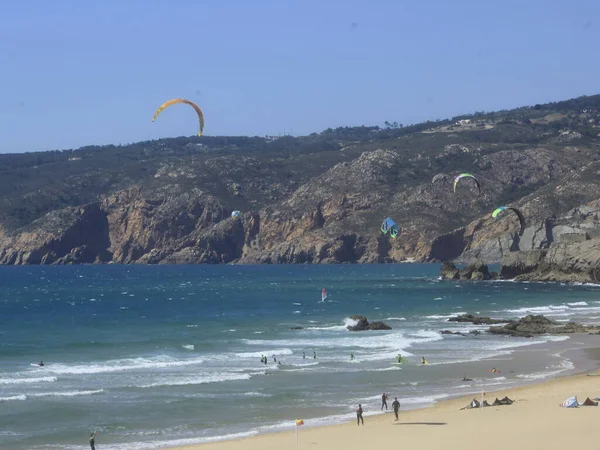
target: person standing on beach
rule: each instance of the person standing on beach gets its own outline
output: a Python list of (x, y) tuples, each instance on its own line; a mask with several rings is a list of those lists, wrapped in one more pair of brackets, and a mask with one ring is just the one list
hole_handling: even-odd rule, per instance
[(396, 396), (395, 399), (392, 405), (395, 416), (395, 419), (397, 422), (398, 418), (398, 412), (400, 407), (400, 403), (397, 398)]
[(95, 436), (97, 432), (92, 432), (89, 439), (91, 450), (95, 450)]
[(361, 404), (359, 404), (357, 410), (356, 408), (357, 420), (357, 425), (360, 426), (360, 424), (364, 425), (363, 412), (363, 410)]
[(382, 403), (381, 410), (383, 410), (384, 405), (387, 411), (388, 410), (387, 401), (387, 397), (388, 397), (386, 393), (384, 392), (382, 395)]

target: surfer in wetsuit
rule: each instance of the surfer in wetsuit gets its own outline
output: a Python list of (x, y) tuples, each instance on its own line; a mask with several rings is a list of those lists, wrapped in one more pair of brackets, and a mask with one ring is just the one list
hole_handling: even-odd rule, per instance
[(400, 363), (402, 362), (402, 358), (400, 352), (397, 356), (397, 362)]
[(394, 409), (395, 418), (396, 422), (398, 419), (398, 413), (400, 405), (400, 403), (397, 398), (396, 396), (395, 399), (393, 403), (392, 402), (393, 411)]
[(303, 353), (303, 359), (305, 359), (306, 358), (305, 353), (304, 351)]
[(43, 367), (44, 365), (43, 361), (40, 361), (39, 366)]
[(363, 410), (361, 404), (359, 404), (357, 410), (356, 408), (357, 420), (357, 425), (360, 425), (362, 422), (362, 425), (364, 425), (363, 412)]
[(353, 360), (354, 360), (355, 357), (354, 356), (352, 352), (350, 355), (350, 359)]
[(427, 364), (427, 362), (424, 357), (421, 357), (421, 364), (423, 365)]
[(384, 392), (382, 395), (382, 403), (381, 410), (383, 410), (384, 405), (387, 411), (388, 409), (387, 402), (387, 398), (388, 398), (387, 394)]
[(313, 359), (316, 359), (317, 357), (316, 353), (317, 352), (313, 351)]
[(89, 439), (91, 450), (95, 450), (95, 436), (97, 432), (92, 432)]
[(274, 363), (275, 362), (277, 362), (275, 355), (272, 355)]

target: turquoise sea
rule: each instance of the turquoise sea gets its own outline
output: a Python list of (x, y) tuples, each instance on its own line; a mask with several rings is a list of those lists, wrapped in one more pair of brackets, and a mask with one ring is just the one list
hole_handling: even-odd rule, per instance
[[(563, 284), (500, 282), (451, 282), (438, 280), (439, 264), (382, 265), (124, 266), (0, 267), (0, 449), (85, 449), (90, 431), (98, 430), (98, 449), (153, 449), (292, 429), (298, 417), (309, 427), (351, 419), (357, 403), (362, 403), (366, 416), (379, 413), (382, 392), (399, 397), (403, 409), (427, 406), (443, 398), (522, 384), (580, 370), (568, 351), (584, 347), (583, 339), (547, 336), (530, 339), (485, 335), (440, 335), (442, 329), (467, 332), (485, 327), (447, 322), (448, 317), (466, 312), (507, 319), (538, 313), (561, 321), (576, 320), (600, 324), (600, 287)], [(382, 320), (392, 326), (392, 331), (349, 332), (346, 328), (352, 314), (363, 314), (371, 321)], [(390, 364), (399, 352), (409, 360), (401, 368)], [(426, 366), (417, 365), (422, 355), (431, 363)], [(321, 288), (326, 288), (329, 297), (322, 303)], [(262, 355), (269, 356), (267, 365), (259, 362)], [(493, 366), (502, 371), (496, 374), (486, 371)], [(461, 381), (465, 374), (474, 381)]]

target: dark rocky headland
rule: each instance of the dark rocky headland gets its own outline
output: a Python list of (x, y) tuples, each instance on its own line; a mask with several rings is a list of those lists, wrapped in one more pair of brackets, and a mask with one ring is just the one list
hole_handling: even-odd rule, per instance
[[(385, 127), (343, 127), (301, 137), (197, 137), (165, 139), (120, 146), (87, 147), (76, 150), (0, 155), (0, 264), (187, 263), (339, 263), (478, 261), (471, 272), (459, 271), (458, 279), (483, 280), (495, 277), (484, 265), (502, 262), (501, 278), (594, 281), (600, 280), (600, 136), (600, 95), (505, 111), (472, 114), (409, 126), (388, 123)], [(527, 220), (524, 234), (518, 236), (518, 221), (510, 213), (494, 220), (490, 213), (501, 204), (519, 208)], [(452, 178), (460, 172), (474, 173), (482, 185), (481, 196), (469, 180), (462, 180), (454, 194)], [(381, 234), (380, 223), (389, 216), (398, 223), (400, 232), (396, 240)], [(230, 217), (233, 210), (242, 212), (237, 218)]]

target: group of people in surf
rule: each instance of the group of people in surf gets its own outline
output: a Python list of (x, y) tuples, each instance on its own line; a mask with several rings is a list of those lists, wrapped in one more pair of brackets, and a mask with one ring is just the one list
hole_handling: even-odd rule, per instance
[[(268, 358), (264, 355), (262, 355), (260, 361), (260, 362), (265, 364), (266, 365), (268, 361)], [(281, 361), (278, 362), (275, 355), (272, 355), (273, 360), (273, 364), (274, 363), (281, 365), (282, 364)]]

